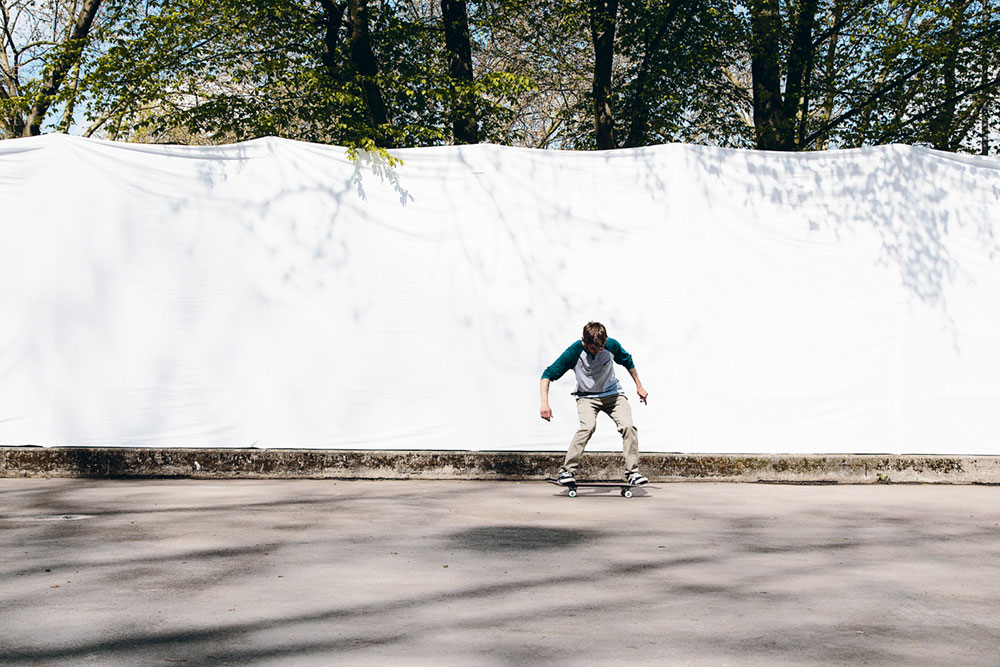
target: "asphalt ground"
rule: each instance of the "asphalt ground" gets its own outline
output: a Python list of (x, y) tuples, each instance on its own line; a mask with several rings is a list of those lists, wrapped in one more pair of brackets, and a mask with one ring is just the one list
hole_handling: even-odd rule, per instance
[(0, 664), (88, 665), (267, 664), (304, 665), (536, 665), (611, 664), (778, 665), (1000, 665), (1000, 487), (931, 485), (810, 486), (700, 483), (651, 484), (627, 500), (615, 490), (582, 489), (576, 499), (543, 482), (261, 480), (254, 481), (0, 479)]

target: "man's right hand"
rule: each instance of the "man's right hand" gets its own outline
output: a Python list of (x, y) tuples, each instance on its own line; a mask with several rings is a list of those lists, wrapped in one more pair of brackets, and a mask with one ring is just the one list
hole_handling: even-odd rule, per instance
[(552, 416), (552, 412), (548, 402), (548, 397), (550, 381), (549, 379), (543, 377), (540, 381), (540, 414), (541, 418), (547, 421), (550, 421)]

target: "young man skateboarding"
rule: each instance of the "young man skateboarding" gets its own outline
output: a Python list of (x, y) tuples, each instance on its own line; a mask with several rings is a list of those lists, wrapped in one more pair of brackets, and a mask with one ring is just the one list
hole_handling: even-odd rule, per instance
[(632, 358), (616, 340), (608, 337), (605, 326), (598, 322), (591, 322), (584, 326), (582, 339), (572, 344), (542, 374), (540, 387), (541, 399), (541, 417), (547, 421), (551, 420), (552, 412), (548, 400), (549, 385), (571, 369), (575, 372), (577, 383), (576, 396), (580, 427), (573, 438), (557, 478), (559, 483), (569, 485), (575, 483), (574, 473), (581, 462), (585, 448), (595, 429), (597, 414), (604, 411), (614, 420), (623, 439), (626, 480), (633, 485), (645, 484), (648, 480), (639, 471), (638, 439), (629, 404), (615, 375), (613, 362), (623, 365), (633, 377), (639, 398), (645, 404), (648, 395), (640, 380)]

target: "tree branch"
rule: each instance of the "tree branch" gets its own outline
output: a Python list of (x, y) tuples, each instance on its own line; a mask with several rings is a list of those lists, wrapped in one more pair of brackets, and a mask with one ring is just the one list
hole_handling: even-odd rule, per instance
[(66, 52), (56, 59), (44, 81), (35, 101), (26, 118), (23, 132), (25, 136), (34, 136), (40, 134), (41, 123), (55, 96), (62, 86), (71, 68), (78, 63), (97, 14), (100, 8), (102, 0), (84, 0), (83, 7), (74, 25), (69, 38), (66, 42)]
[(855, 12), (840, 16), (830, 28), (816, 35), (813, 39), (813, 48), (816, 48), (826, 40), (841, 32), (845, 26), (851, 23), (869, 7), (877, 4), (877, 0), (865, 0), (857, 5)]
[(825, 134), (845, 121), (859, 114), (875, 102), (879, 100), (892, 90), (902, 85), (932, 64), (930, 61), (924, 61), (892, 82), (875, 91), (860, 104), (853, 107), (847, 111), (828, 121), (822, 126), (807, 136), (803, 142), (803, 146), (809, 145), (819, 137)]
[[(943, 107), (947, 105), (956, 104), (965, 98), (976, 93), (986, 90), (993, 87), (1000, 87), (1000, 75), (998, 77), (962, 92), (951, 96), (942, 100), (920, 113), (910, 118), (898, 127), (906, 127), (922, 120), (929, 116), (938, 112)], [(881, 143), (891, 136), (891, 132), (883, 132), (875, 142), (877, 144)]]
[(16, 53), (11, 27), (9, 15), (9, 11), (6, 4), (6, 0), (0, 0), (0, 15), (3, 21), (3, 32), (5, 43), (0, 50), (0, 70), (11, 84), (11, 93), (17, 96), (17, 73), (15, 69), (12, 69), (9, 61), (7, 57), (7, 45), (9, 45), (13, 53)]

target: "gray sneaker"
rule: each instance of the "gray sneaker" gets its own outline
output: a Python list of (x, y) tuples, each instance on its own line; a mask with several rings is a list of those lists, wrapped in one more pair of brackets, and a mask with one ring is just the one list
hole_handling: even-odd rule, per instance
[(627, 482), (631, 485), (636, 486), (645, 484), (649, 481), (647, 478), (637, 471), (633, 471), (626, 474), (625, 478)]
[(573, 473), (567, 470), (560, 470), (557, 477), (557, 483), (564, 485), (574, 485), (576, 482)]

